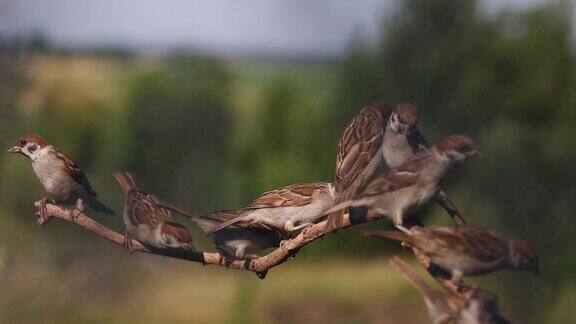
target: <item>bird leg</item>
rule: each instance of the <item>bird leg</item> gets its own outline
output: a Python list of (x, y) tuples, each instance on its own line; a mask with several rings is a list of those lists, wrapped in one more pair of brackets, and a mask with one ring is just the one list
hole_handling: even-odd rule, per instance
[(124, 236), (124, 240), (123, 244), (126, 252), (130, 254), (133, 254), (134, 252), (133, 244), (131, 236), (126, 232), (125, 232)]
[(237, 248), (235, 252), (235, 256), (239, 259), (246, 259), (250, 260), (251, 259), (255, 259), (259, 257), (257, 254), (254, 254), (246, 253), (246, 247), (242, 246), (244, 247)]
[(395, 227), (399, 230), (403, 232), (408, 234), (409, 232), (410, 234), (410, 230), (403, 225), (401, 224), (395, 224)]
[(456, 290), (459, 291), (463, 280), (462, 281), (463, 276), (462, 272), (458, 271), (453, 271), (452, 274), (450, 282), (456, 287)]
[(39, 211), (35, 214), (38, 216), (37, 223), (39, 226), (43, 228), (48, 223), (49, 219), (47, 216), (48, 213), (47, 208), (47, 204), (49, 201), (53, 204), (55, 204), (55, 201), (51, 199), (46, 198), (42, 198), (42, 199), (34, 203), (39, 209)]
[(75, 222), (78, 217), (83, 213), (85, 209), (84, 202), (82, 199), (78, 198), (76, 201), (74, 208), (73, 207), (72, 221)]

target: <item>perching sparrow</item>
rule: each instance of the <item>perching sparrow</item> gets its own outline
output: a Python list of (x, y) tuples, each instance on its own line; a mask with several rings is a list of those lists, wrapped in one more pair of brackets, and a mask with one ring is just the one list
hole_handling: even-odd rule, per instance
[[(336, 175), (334, 183), (337, 194), (336, 204), (352, 199), (360, 192), (368, 179), (375, 174), (383, 163), (391, 169), (398, 167), (418, 153), (428, 149), (428, 145), (416, 126), (419, 119), (419, 112), (415, 106), (408, 104), (398, 104), (392, 112), (382, 104), (365, 107), (352, 122), (347, 126), (339, 143), (336, 164)], [(436, 200), (449, 214), (459, 226), (466, 224), (460, 213), (444, 192), (439, 190)], [(328, 215), (326, 226), (326, 233), (336, 230), (341, 227), (344, 210), (340, 210)]]
[[(427, 142), (417, 127), (420, 114), (418, 108), (411, 104), (404, 103), (396, 106), (387, 121), (384, 133), (383, 146), (382, 150), (385, 162), (390, 169), (398, 167), (418, 153), (427, 150), (429, 146)], [(436, 198), (436, 202), (445, 209), (457, 225), (466, 225), (467, 223), (460, 212), (448, 197), (443, 190), (440, 190)]]
[(538, 256), (528, 244), (521, 240), (506, 237), (491, 230), (475, 227), (439, 226), (424, 227), (413, 227), (405, 232), (395, 231), (384, 231), (372, 232), (371, 236), (382, 237), (398, 241), (411, 247), (416, 254), (427, 259), (433, 264), (451, 275), (454, 283), (459, 284), (462, 276), (470, 276), (479, 275), (502, 269), (517, 270), (528, 270), (539, 274), (539, 265)]
[(484, 289), (475, 289), (467, 299), (466, 303), (462, 309), (458, 313), (456, 319), (456, 323), (467, 324), (509, 324), (510, 322), (499, 314), (498, 299), (496, 295)]
[[(276, 233), (265, 230), (244, 228), (233, 226), (229, 226), (217, 232), (212, 235), (212, 240), (216, 248), (223, 254), (228, 256), (232, 255), (241, 259), (252, 259), (258, 257), (256, 252), (269, 248), (278, 247), (280, 243), (280, 238)], [(163, 206), (179, 213), (187, 217), (196, 223), (202, 230), (205, 233), (226, 221), (242, 216), (243, 210), (226, 210), (218, 211), (205, 215), (199, 214), (184, 208), (171, 206), (164, 204)]]
[[(367, 181), (383, 163), (382, 147), (383, 137), (383, 130), (385, 127), (385, 121), (390, 114), (390, 110), (381, 104), (364, 107), (360, 112), (346, 127), (339, 143), (336, 160), (336, 168), (334, 186), (336, 193), (335, 205), (341, 203), (353, 198)], [(328, 216), (325, 228), (325, 232), (329, 232), (337, 230), (342, 226), (342, 220), (345, 210), (343, 209), (334, 212)]]
[(498, 309), (497, 297), (492, 293), (486, 290), (480, 289), (475, 289), (462, 296), (439, 291), (433, 289), (420, 278), (417, 275), (412, 268), (398, 257), (395, 256), (389, 260), (390, 265), (396, 269), (403, 277), (419, 291), (423, 298), (427, 307), (428, 313), (433, 323), (450, 323), (473, 324), (503, 324), (510, 323), (499, 314)]
[(479, 156), (473, 142), (465, 136), (459, 135), (451, 135), (441, 140), (434, 146), (416, 155), (398, 167), (377, 176), (370, 180), (360, 193), (351, 200), (341, 203), (330, 209), (327, 213), (348, 207), (366, 206), (374, 211), (391, 219), (397, 227), (402, 227), (404, 216), (416, 212), (437, 195), (440, 190), (440, 183), (451, 167), (469, 158), (473, 158)]
[(161, 206), (164, 203), (154, 196), (142, 192), (137, 185), (134, 175), (128, 172), (114, 172), (114, 177), (120, 185), (126, 196), (124, 208), (123, 219), (126, 227), (125, 238), (125, 246), (128, 250), (132, 250), (131, 242), (132, 237), (142, 244), (148, 247), (160, 249), (181, 249), (195, 252), (193, 245), (191, 236), (188, 230), (183, 226), (174, 221), (170, 210)]
[[(97, 195), (91, 186), (86, 176), (75, 162), (67, 156), (51, 145), (43, 138), (37, 135), (27, 135), (20, 138), (14, 146), (7, 151), (10, 153), (20, 153), (31, 160), (33, 169), (43, 186), (50, 196), (58, 202), (68, 205), (75, 205), (79, 214), (83, 209), (83, 204), (86, 203), (94, 210), (108, 214), (114, 214), (111, 210), (96, 199)], [(42, 199), (41, 217), (45, 212), (46, 199)]]
[(319, 182), (313, 183), (292, 185), (264, 193), (256, 199), (247, 207), (241, 209), (238, 216), (222, 223), (206, 233), (211, 235), (231, 225), (243, 228), (254, 229), (274, 232), (279, 234), (281, 238), (286, 239), (290, 238), (289, 234), (293, 231), (305, 228), (312, 225), (321, 218), (325, 213), (333, 204), (335, 195), (334, 190), (331, 184)]
[(457, 313), (464, 305), (464, 300), (458, 296), (433, 289), (417, 275), (411, 267), (399, 258), (395, 256), (389, 260), (389, 264), (400, 273), (400, 275), (419, 291), (426, 304), (429, 316), (433, 323), (454, 323)]

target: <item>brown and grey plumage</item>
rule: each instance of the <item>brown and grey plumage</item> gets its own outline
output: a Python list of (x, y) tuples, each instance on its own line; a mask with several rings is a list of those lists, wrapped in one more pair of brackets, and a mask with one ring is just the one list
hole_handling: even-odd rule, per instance
[(478, 156), (474, 143), (466, 137), (461, 135), (451, 135), (439, 141), (432, 147), (414, 156), (399, 166), (385, 173), (381, 173), (371, 179), (363, 188), (361, 192), (352, 199), (339, 204), (330, 209), (327, 213), (349, 207), (365, 206), (377, 213), (389, 218), (399, 227), (403, 225), (405, 216), (415, 212), (424, 206), (437, 195), (440, 190), (440, 183), (447, 173), (454, 165), (462, 162), (469, 158), (474, 158)]
[[(380, 166), (385, 164), (390, 170), (398, 167), (418, 154), (427, 150), (430, 147), (416, 126), (419, 120), (419, 111), (416, 106), (404, 103), (398, 105), (392, 110), (381, 104), (365, 107), (346, 127), (339, 143), (336, 162), (336, 175), (334, 183), (337, 194), (336, 204), (352, 199), (362, 190), (367, 180), (380, 171)], [(443, 190), (439, 190), (435, 198), (436, 202), (446, 210), (456, 224), (465, 226), (466, 222), (460, 212), (448, 197)], [(326, 232), (334, 231), (341, 227), (344, 210), (340, 210), (330, 214), (327, 219)]]
[[(382, 149), (383, 137), (383, 131), (385, 127), (385, 121), (390, 113), (390, 111), (385, 105), (379, 104), (365, 107), (360, 112), (346, 127), (338, 146), (336, 161), (336, 168), (334, 184), (336, 195), (335, 205), (353, 198), (362, 188), (365, 183), (376, 171), (383, 163)], [(327, 232), (335, 231), (341, 227), (344, 210), (339, 210), (328, 215), (325, 230)]]
[(316, 183), (297, 184), (266, 192), (254, 200), (250, 205), (237, 211), (238, 215), (208, 231), (207, 234), (211, 235), (229, 226), (233, 225), (241, 228), (268, 231), (278, 233), (284, 239), (289, 238), (290, 232), (308, 227), (318, 221), (333, 204), (335, 195), (331, 184), (327, 183), (320, 182)]
[[(428, 149), (429, 145), (419, 130), (417, 126), (420, 114), (418, 108), (413, 104), (403, 103), (396, 106), (394, 110), (387, 119), (384, 133), (383, 146), (382, 152), (387, 166), (392, 169), (398, 167), (403, 163), (411, 158), (415, 155)], [(446, 210), (449, 215), (457, 225), (466, 225), (467, 223), (459, 210), (443, 190), (440, 190), (435, 199), (438, 204)]]
[(538, 256), (528, 244), (521, 240), (506, 237), (492, 230), (476, 227), (432, 226), (427, 228), (414, 227), (405, 232), (393, 231), (377, 231), (371, 232), (371, 236), (386, 238), (402, 242), (412, 248), (414, 252), (427, 259), (433, 264), (451, 274), (455, 283), (459, 283), (462, 276), (473, 276), (487, 273), (502, 269), (517, 270), (528, 270), (539, 274), (539, 267)]
[(44, 138), (38, 135), (31, 134), (22, 137), (7, 151), (10, 153), (19, 153), (27, 157), (31, 160), (33, 169), (38, 178), (49, 195), (58, 202), (67, 205), (77, 205), (81, 210), (84, 203), (88, 204), (94, 210), (108, 214), (114, 214), (111, 210), (99, 201), (95, 192), (83, 171), (73, 160), (56, 148), (48, 143)]
[(126, 227), (125, 244), (128, 249), (131, 249), (131, 239), (133, 238), (145, 246), (161, 249), (182, 249), (191, 251), (195, 251), (193, 245), (192, 238), (187, 228), (174, 221), (171, 210), (162, 206), (164, 203), (154, 196), (145, 193), (140, 190), (136, 182), (135, 176), (131, 173), (127, 172), (114, 172), (114, 176), (126, 195), (123, 218)]

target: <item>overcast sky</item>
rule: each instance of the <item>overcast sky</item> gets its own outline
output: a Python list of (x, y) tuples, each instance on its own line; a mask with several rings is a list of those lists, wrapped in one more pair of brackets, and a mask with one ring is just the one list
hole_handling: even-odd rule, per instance
[[(87, 46), (108, 44), (129, 46), (134, 48), (159, 49), (180, 46), (189, 46), (229, 53), (241, 53), (262, 54), (281, 53), (285, 55), (336, 55), (342, 51), (353, 33), (361, 32), (369, 36), (373, 35), (382, 14), (393, 9), (393, 0), (164, 0), (0, 0), (0, 34), (25, 34), (36, 30), (44, 33), (52, 40), (68, 46)], [(547, 0), (485, 0), (482, 7), (489, 12), (494, 12), (502, 8), (501, 2), (506, 2), (507, 7), (523, 8), (542, 3)]]

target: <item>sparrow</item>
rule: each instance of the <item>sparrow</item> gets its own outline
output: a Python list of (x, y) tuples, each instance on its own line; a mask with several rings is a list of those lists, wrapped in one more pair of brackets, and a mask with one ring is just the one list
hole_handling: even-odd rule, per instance
[(492, 230), (476, 227), (441, 226), (424, 227), (413, 227), (405, 232), (395, 231), (373, 231), (370, 236), (382, 237), (398, 241), (412, 248), (414, 252), (449, 274), (453, 283), (459, 285), (463, 276), (473, 276), (480, 275), (503, 269), (514, 270), (526, 270), (540, 274), (538, 254), (525, 242), (518, 239), (506, 237)]
[[(392, 111), (381, 103), (364, 108), (347, 126), (339, 143), (336, 164), (336, 173), (334, 184), (337, 194), (336, 204), (349, 200), (358, 194), (366, 184), (366, 181), (379, 172), (380, 166), (384, 164), (390, 169), (396, 168), (416, 155), (428, 149), (428, 144), (416, 126), (419, 120), (419, 112), (415, 105), (407, 104), (399, 104)], [(437, 193), (436, 200), (448, 213), (458, 225), (465, 225), (466, 223), (459, 211), (442, 190)], [(328, 215), (325, 232), (333, 232), (341, 227), (344, 210), (340, 210)]]
[[(31, 160), (33, 169), (45, 189), (52, 199), (54, 203), (58, 202), (67, 205), (74, 205), (77, 211), (75, 218), (84, 210), (84, 202), (96, 211), (108, 214), (113, 214), (113, 211), (96, 199), (97, 195), (90, 184), (85, 174), (73, 160), (51, 145), (41, 136), (32, 134), (21, 137), (7, 152), (10, 153), (19, 153), (27, 157)], [(45, 214), (47, 199), (43, 198), (41, 201), (41, 215)]]
[[(212, 240), (215, 247), (224, 255), (229, 257), (233, 256), (240, 259), (253, 259), (259, 257), (256, 252), (270, 248), (278, 247), (280, 243), (280, 238), (276, 233), (265, 230), (245, 228), (234, 226), (229, 226), (217, 232), (212, 235)], [(205, 233), (227, 221), (241, 216), (246, 211), (242, 210), (226, 210), (216, 211), (205, 215), (191, 211), (185, 208), (172, 206), (163, 203), (162, 206), (179, 213), (185, 216), (197, 224), (204, 233)]]
[[(383, 156), (387, 166), (391, 169), (398, 167), (418, 153), (426, 150), (430, 147), (426, 140), (417, 127), (420, 114), (418, 108), (413, 104), (403, 103), (396, 106), (387, 121), (384, 134), (382, 150)], [(444, 208), (457, 225), (467, 225), (466, 220), (462, 217), (461, 213), (443, 190), (440, 190), (435, 199), (437, 204)]]
[(482, 289), (475, 289), (472, 293), (470, 297), (468, 297), (465, 305), (458, 313), (456, 317), (456, 323), (469, 324), (508, 324), (511, 322), (499, 314), (498, 300), (497, 296), (489, 291)]
[[(383, 141), (383, 130), (386, 126), (385, 120), (390, 116), (390, 111), (384, 104), (376, 104), (363, 108), (360, 112), (346, 127), (340, 140), (337, 152), (335, 178), (333, 183), (336, 194), (335, 204), (339, 204), (352, 198), (359, 193), (359, 191), (366, 182), (376, 171), (383, 163), (382, 147)], [(343, 209), (334, 212), (328, 215), (325, 230), (326, 233), (338, 230), (342, 225), (342, 220), (344, 213)]]
[(124, 205), (123, 220), (126, 225), (124, 246), (128, 251), (132, 251), (132, 239), (136, 240), (145, 246), (150, 248), (163, 250), (170, 249), (180, 249), (195, 252), (191, 236), (187, 228), (174, 221), (171, 210), (167, 208), (162, 207), (163, 202), (155, 196), (142, 192), (137, 185), (135, 176), (130, 172), (113, 172), (114, 177), (121, 187), (126, 196)]
[(403, 229), (403, 221), (406, 215), (416, 212), (432, 199), (436, 197), (440, 190), (440, 183), (447, 173), (453, 166), (462, 162), (469, 158), (475, 158), (479, 155), (473, 142), (465, 136), (459, 135), (451, 135), (439, 141), (432, 147), (414, 156), (399, 166), (384, 173), (378, 174), (369, 181), (358, 195), (352, 199), (339, 204), (328, 210), (327, 214), (348, 207), (365, 206), (379, 214), (389, 218), (399, 228)]
[(406, 280), (419, 291), (425, 302), (429, 316), (433, 323), (454, 323), (458, 312), (464, 305), (464, 301), (457, 296), (433, 289), (417, 275), (411, 267), (399, 258), (395, 256), (388, 261), (391, 266)]
[(306, 228), (312, 225), (324, 216), (326, 211), (334, 204), (335, 194), (332, 184), (320, 182), (315, 183), (297, 184), (266, 192), (257, 198), (248, 206), (238, 211), (237, 215), (215, 227), (208, 231), (206, 235), (212, 235), (229, 226), (234, 225), (240, 228), (260, 230), (277, 233), (281, 238), (285, 240), (290, 238), (290, 233), (297, 230)]
[(504, 324), (509, 322), (499, 314), (497, 298), (494, 294), (486, 290), (480, 289), (475, 289), (465, 296), (456, 295), (433, 289), (420, 278), (416, 274), (412, 268), (398, 257), (395, 256), (389, 260), (390, 265), (401, 274), (400, 275), (416, 288), (422, 296), (426, 304), (429, 316), (433, 323), (492, 324)]

